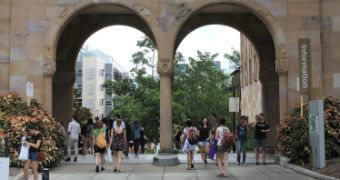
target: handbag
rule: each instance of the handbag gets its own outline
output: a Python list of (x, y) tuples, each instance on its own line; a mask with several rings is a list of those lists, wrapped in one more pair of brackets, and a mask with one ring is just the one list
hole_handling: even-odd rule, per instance
[(211, 145), (211, 146), (209, 150), (208, 157), (213, 160), (214, 160), (214, 159), (216, 152), (217, 146), (216, 142), (213, 142)]
[(25, 146), (22, 144), (20, 152), (18, 159), (24, 161), (28, 160), (29, 156), (29, 146)]
[(43, 152), (39, 152), (38, 155), (38, 161), (41, 162), (46, 160), (46, 154)]

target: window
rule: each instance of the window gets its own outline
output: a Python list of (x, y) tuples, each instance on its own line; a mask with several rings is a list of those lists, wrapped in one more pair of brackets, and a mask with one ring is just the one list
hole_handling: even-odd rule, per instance
[(94, 84), (90, 83), (92, 84), (88, 84), (87, 86), (87, 90), (88, 94), (93, 94), (94, 92)]
[(110, 106), (112, 105), (112, 101), (107, 101), (106, 100), (105, 105)]
[(94, 68), (91, 68), (87, 70), (87, 77), (90, 78), (94, 78)]
[(82, 85), (79, 85), (78, 83), (77, 88), (78, 92), (81, 93), (82, 93)]
[(100, 72), (100, 76), (103, 77), (105, 76), (105, 69), (101, 69)]
[(249, 83), (251, 84), (253, 81), (253, 70), (252, 65), (253, 61), (250, 59), (249, 60)]
[(87, 99), (87, 107), (91, 109), (94, 108), (94, 100), (92, 99)]
[(103, 105), (104, 107), (105, 99), (100, 99), (99, 103), (102, 107)]
[(82, 99), (77, 99), (76, 101), (77, 105), (81, 107), (82, 105)]
[(258, 64), (257, 59), (255, 55), (254, 56), (254, 80), (257, 81), (258, 79), (258, 66), (257, 68)]

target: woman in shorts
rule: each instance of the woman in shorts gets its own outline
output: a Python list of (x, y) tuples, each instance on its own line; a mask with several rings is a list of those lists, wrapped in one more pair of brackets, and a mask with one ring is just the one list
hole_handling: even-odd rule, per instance
[(96, 143), (96, 140), (99, 134), (102, 133), (105, 137), (106, 135), (106, 130), (107, 129), (103, 128), (103, 122), (101, 121), (97, 121), (96, 125), (96, 129), (93, 131), (94, 143), (95, 160), (96, 164), (96, 171), (98, 174), (99, 170), (99, 157), (101, 160), (101, 171), (103, 171), (105, 170), (104, 166), (105, 160), (105, 156), (106, 148), (99, 148)]
[(208, 125), (208, 121), (207, 117), (203, 117), (201, 120), (201, 125), (198, 129), (199, 135), (199, 145), (201, 152), (201, 156), (202, 160), (206, 165), (207, 163), (207, 156), (209, 152), (210, 139), (212, 135), (212, 132), (210, 126)]

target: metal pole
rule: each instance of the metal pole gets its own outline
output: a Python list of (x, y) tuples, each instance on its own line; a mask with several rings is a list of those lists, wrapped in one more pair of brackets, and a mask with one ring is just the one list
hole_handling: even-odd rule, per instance
[(302, 94), (300, 97), (302, 98), (300, 98), (301, 102), (300, 101), (301, 105), (301, 118), (303, 118), (304, 109), (303, 106), (304, 101), (303, 98), (304, 98)]

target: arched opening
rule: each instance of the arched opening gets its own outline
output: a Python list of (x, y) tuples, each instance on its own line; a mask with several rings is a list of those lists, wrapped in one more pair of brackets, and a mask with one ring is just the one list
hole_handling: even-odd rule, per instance
[(68, 20), (59, 36), (56, 47), (55, 59), (56, 63), (56, 72), (53, 77), (52, 90), (53, 97), (52, 98), (52, 110), (53, 116), (62, 121), (67, 122), (71, 119), (73, 103), (73, 87), (76, 77), (76, 64), (78, 53), (86, 40), (95, 32), (105, 27), (113, 25), (124, 25), (132, 27), (139, 30), (147, 35), (151, 40), (156, 41), (151, 30), (144, 20), (133, 11), (127, 8), (109, 3), (101, 3), (103, 4), (98, 4), (87, 7), (80, 10)]
[[(189, 17), (182, 25), (177, 34), (174, 48), (175, 52), (181, 42), (189, 33), (202, 26), (214, 24), (226, 25), (238, 30), (253, 43), (258, 55), (257, 58), (259, 61), (258, 67), (259, 79), (262, 84), (262, 109), (268, 122), (270, 123), (271, 131), (267, 136), (267, 146), (272, 147), (276, 146), (277, 144), (275, 137), (275, 126), (280, 123), (279, 82), (279, 77), (275, 67), (276, 54), (275, 49), (275, 44), (272, 36), (269, 30), (261, 19), (255, 15), (253, 11), (240, 5), (231, 3), (216, 3), (204, 7), (198, 10)], [(246, 63), (248, 67), (241, 67), (242, 70), (249, 69), (248, 63)], [(259, 93), (253, 91), (250, 93)]]

